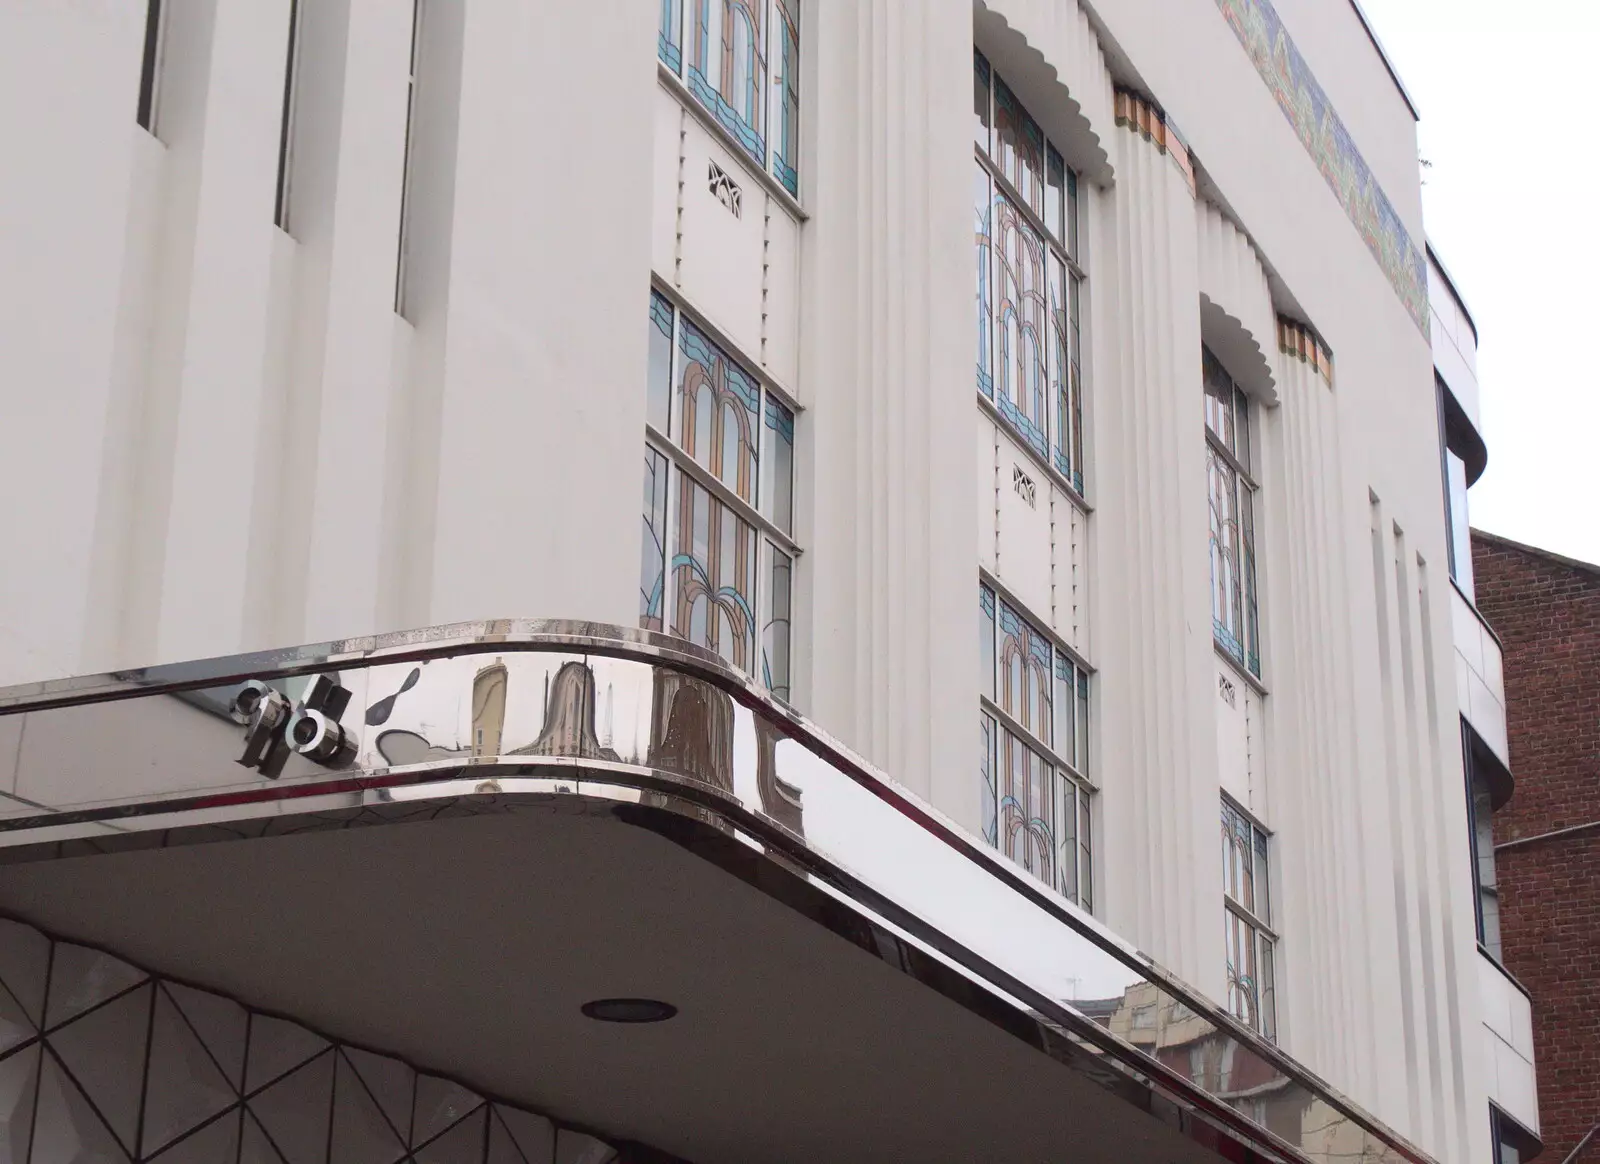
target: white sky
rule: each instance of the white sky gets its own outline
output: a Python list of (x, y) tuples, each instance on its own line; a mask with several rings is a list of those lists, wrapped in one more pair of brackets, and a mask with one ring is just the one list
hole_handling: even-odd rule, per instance
[(1424, 208), (1428, 233), (1462, 295), (1479, 331), (1478, 367), (1483, 432), (1489, 450), (1488, 469), (1469, 494), (1472, 525), (1585, 561), (1600, 563), (1600, 214), (1600, 125), (1591, 96), (1600, 68), (1600, 0), (1360, 0), (1418, 109), (1420, 151), (1432, 165), (1424, 174)]

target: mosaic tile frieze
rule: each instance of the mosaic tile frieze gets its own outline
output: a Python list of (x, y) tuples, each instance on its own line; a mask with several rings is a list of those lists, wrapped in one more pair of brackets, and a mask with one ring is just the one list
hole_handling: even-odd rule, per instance
[(1286, 29), (1270, 0), (1216, 0), (1217, 4), (1304, 145), (1385, 274), (1409, 314), (1425, 337), (1429, 330), (1426, 259), (1423, 248), (1414, 241)]
[(24, 1164), (613, 1164), (620, 1159), (612, 1146), (539, 1116), (486, 1098), (448, 1079), (417, 1070), (401, 1060), (337, 1042), (292, 1022), (246, 1008), (231, 999), (148, 973), (103, 951), (49, 938), (29, 926), (0, 918), (0, 1161)]

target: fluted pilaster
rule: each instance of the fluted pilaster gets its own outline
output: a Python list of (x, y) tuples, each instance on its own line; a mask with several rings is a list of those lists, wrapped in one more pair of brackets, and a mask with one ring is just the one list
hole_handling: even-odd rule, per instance
[(1092, 299), (1094, 441), (1090, 466), (1098, 506), (1092, 525), (1100, 593), (1118, 596), (1097, 612), (1104, 855), (1103, 903), (1109, 924), (1216, 998), (1225, 996), (1217, 882), (1193, 871), (1217, 865), (1218, 768), (1213, 707), (1215, 681), (1208, 585), (1206, 479), (1193, 192), (1186, 156), (1150, 106), (1126, 101), (1127, 114), (1112, 141), (1117, 184), (1097, 199)]
[(810, 594), (810, 651), (799, 691), (815, 719), (900, 780), (975, 830), (980, 826), (977, 730), (977, 572), (972, 547), (977, 521), (973, 438), (970, 86), (951, 82), (971, 75), (971, 27), (938, 6), (866, 0), (814, 7), (815, 59), (827, 62), (828, 83), (816, 85), (810, 132), (816, 144), (811, 219), (803, 232), (801, 375), (810, 409), (798, 488), (811, 494), (803, 592)]
[(1276, 337), (1275, 315), (1266, 271), (1250, 239), (1215, 205), (1200, 199), (1195, 205), (1202, 320), (1207, 342), (1242, 384), (1256, 398), (1270, 404), (1277, 400), (1274, 374)]

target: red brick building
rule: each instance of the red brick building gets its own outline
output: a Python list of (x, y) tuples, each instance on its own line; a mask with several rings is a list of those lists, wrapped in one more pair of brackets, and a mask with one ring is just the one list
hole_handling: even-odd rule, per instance
[[(1504, 965), (1531, 993), (1542, 1135), (1546, 1159), (1561, 1162), (1600, 1119), (1600, 568), (1474, 530), (1472, 534), (1477, 606), (1503, 642), (1506, 701), (1515, 796), (1493, 816)], [(1600, 1162), (1600, 1132), (1596, 1134), (1579, 1159)]]

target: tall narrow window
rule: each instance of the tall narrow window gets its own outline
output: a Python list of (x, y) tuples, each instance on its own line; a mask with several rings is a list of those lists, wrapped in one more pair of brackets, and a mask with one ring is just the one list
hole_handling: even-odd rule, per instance
[(408, 67), (406, 119), (401, 181), (401, 200), (397, 252), (395, 298), (394, 310), (404, 317), (408, 317), (407, 289), (407, 268), (411, 206), (412, 162), (415, 128), (415, 115), (418, 81), (423, 9), (423, 0), (413, 0), (413, 10)]
[(759, 167), (766, 169), (791, 195), (798, 195), (800, 0), (661, 0), (657, 56), (670, 71), (683, 78), (691, 94)]
[(1472, 857), (1477, 937), (1480, 946), (1498, 962), (1502, 955), (1498, 889), (1494, 849), (1493, 812), (1507, 797), (1508, 778), (1497, 791), (1493, 778), (1499, 767), (1491, 752), (1467, 723), (1462, 720), (1462, 747), (1467, 787), (1470, 846)]
[(1209, 349), (1202, 348), (1210, 519), (1210, 548), (1214, 639), (1224, 652), (1255, 677), (1261, 674), (1253, 515), (1256, 486), (1251, 474), (1250, 402)]
[(1084, 457), (1080, 310), (1084, 277), (1078, 250), (1078, 177), (984, 56), (974, 53), (974, 94), (977, 389), (1011, 428), (1080, 495), (1084, 490)]
[(987, 840), (1037, 878), (1085, 908), (1093, 910), (1090, 789), (1085, 776), (1088, 766), (1088, 675), (1086, 669), (1033, 622), (985, 584), (980, 584), (980, 786), (984, 829)]
[(1276, 937), (1271, 922), (1268, 834), (1224, 795), (1221, 807), (1222, 852), (1224, 867), (1225, 908), (1224, 913), (1228, 1012), (1269, 1039), (1275, 1039), (1275, 996), (1274, 951)]
[(136, 120), (138, 125), (154, 135), (157, 131), (156, 118), (162, 65), (165, 7), (163, 0), (148, 0), (141, 66), (140, 83), (136, 109)]
[(289, 232), (289, 199), (294, 133), (300, 30), (301, 0), (291, 0), (288, 27), (275, 200), (274, 223), (282, 230)]
[(1461, 443), (1459, 430), (1453, 434), (1459, 439), (1452, 441), (1452, 426), (1447, 420), (1446, 396), (1449, 390), (1436, 375), (1436, 395), (1438, 403), (1440, 447), (1446, 522), (1447, 556), (1451, 577), (1462, 592), (1471, 600), (1474, 596), (1474, 586), (1468, 510), (1469, 475), (1466, 462), (1458, 448)]
[(791, 695), (792, 621), (795, 566), (801, 551), (793, 539), (794, 412), (792, 406), (754, 376), (660, 292), (651, 291), (640, 618), (643, 628), (673, 633), (714, 651), (781, 699)]

